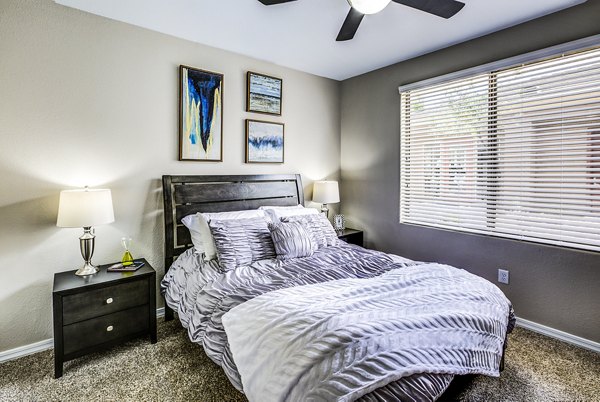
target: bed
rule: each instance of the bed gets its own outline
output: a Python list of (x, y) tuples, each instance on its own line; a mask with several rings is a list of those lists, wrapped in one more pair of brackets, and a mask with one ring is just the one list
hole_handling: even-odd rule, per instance
[(165, 232), (165, 275), (160, 289), (165, 299), (165, 320), (171, 320), (176, 311), (192, 342), (202, 345), (208, 356), (223, 369), (233, 385), (252, 401), (301, 400), (421, 401), (438, 399), (456, 375), (479, 374), (498, 376), (503, 364), (506, 337), (514, 325), (514, 315), (510, 303), (494, 285), (463, 270), (438, 264), (413, 261), (397, 256), (339, 242), (318, 250), (309, 257), (286, 260), (262, 260), (224, 273), (217, 260), (205, 262), (194, 249), (189, 231), (181, 223), (182, 218), (195, 213), (252, 210), (262, 206), (292, 206), (305, 203), (300, 175), (238, 175), (234, 176), (163, 176)]

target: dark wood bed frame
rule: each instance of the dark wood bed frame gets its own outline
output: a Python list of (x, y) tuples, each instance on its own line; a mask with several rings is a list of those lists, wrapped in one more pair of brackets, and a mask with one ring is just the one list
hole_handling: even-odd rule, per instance
[[(163, 185), (165, 233), (165, 274), (176, 257), (192, 246), (190, 232), (181, 224), (181, 219), (188, 215), (199, 212), (220, 212), (255, 209), (264, 205), (281, 206), (304, 205), (304, 197), (301, 177), (298, 173), (287, 175), (226, 175), (172, 176), (166, 175), (162, 177)], [(173, 311), (165, 304), (165, 321), (173, 320)], [(500, 365), (500, 371), (504, 370), (506, 343), (506, 339)]]
[[(304, 197), (301, 177), (298, 173), (287, 175), (216, 175), (174, 176), (166, 175), (162, 177), (163, 187), (164, 209), (165, 245), (165, 275), (176, 257), (192, 246), (191, 237), (187, 228), (181, 224), (181, 219), (185, 216), (199, 212), (220, 212), (255, 209), (261, 206), (290, 206), (300, 204), (304, 205)], [(165, 320), (173, 320), (173, 311), (165, 304)]]

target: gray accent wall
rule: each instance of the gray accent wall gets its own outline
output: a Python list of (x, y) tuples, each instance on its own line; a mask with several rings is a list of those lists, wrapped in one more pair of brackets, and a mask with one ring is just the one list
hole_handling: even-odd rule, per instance
[(498, 238), (399, 224), (400, 116), (399, 86), (521, 54), (600, 33), (600, 1), (591, 0), (587, 3), (460, 44), (344, 81), (341, 93), (341, 187), (342, 211), (351, 226), (364, 229), (367, 246), (419, 260), (443, 262), (466, 269), (496, 283), (498, 268), (509, 269), (511, 284), (499, 286), (513, 302), (517, 316), (594, 341), (600, 342), (600, 254)]

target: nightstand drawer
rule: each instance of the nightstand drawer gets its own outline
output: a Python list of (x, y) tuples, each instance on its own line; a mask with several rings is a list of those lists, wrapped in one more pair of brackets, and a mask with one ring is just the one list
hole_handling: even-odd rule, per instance
[(71, 295), (64, 296), (63, 301), (63, 325), (66, 325), (111, 313), (142, 304), (147, 303), (148, 298), (149, 288), (147, 280), (138, 280), (134, 281)]
[(148, 305), (133, 308), (69, 325), (65, 326), (63, 330), (64, 354), (68, 355), (91, 346), (95, 346), (137, 333), (147, 332), (150, 326)]

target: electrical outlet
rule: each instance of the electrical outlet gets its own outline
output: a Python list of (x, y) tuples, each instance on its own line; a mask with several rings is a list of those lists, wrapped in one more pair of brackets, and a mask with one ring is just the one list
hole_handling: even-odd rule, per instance
[(509, 272), (508, 270), (498, 269), (498, 282), (506, 284), (509, 284)]

